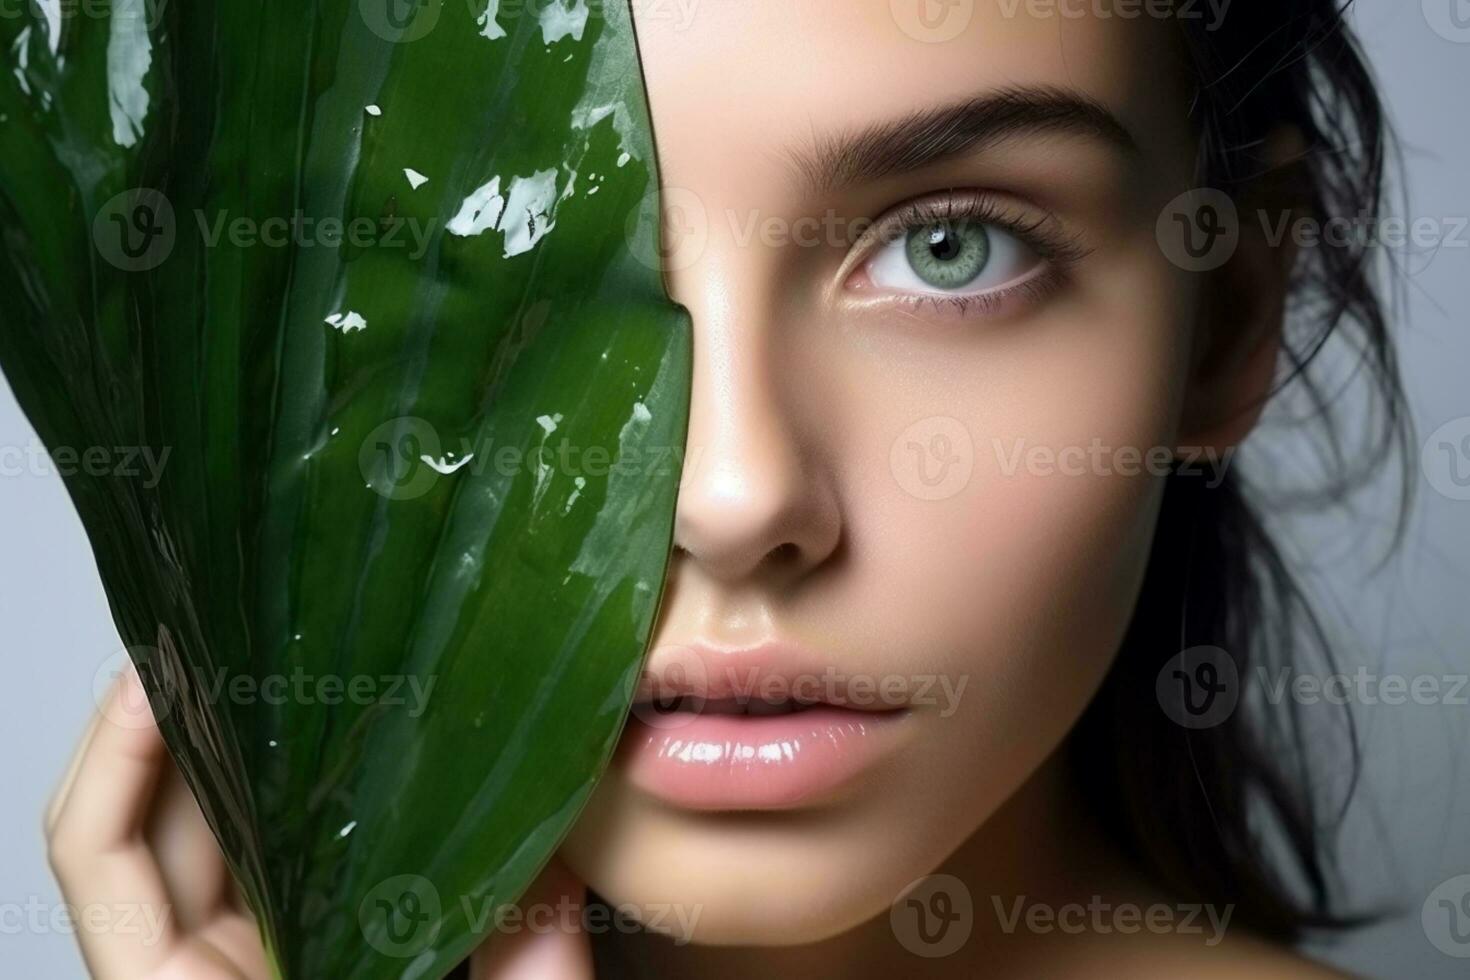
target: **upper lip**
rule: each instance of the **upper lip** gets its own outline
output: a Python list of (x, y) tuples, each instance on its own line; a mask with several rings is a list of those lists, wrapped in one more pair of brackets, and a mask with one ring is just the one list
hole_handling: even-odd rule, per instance
[(635, 704), (680, 698), (714, 701), (821, 704), (866, 711), (891, 711), (904, 707), (903, 701), (883, 694), (879, 679), (867, 674), (844, 671), (831, 659), (797, 644), (775, 639), (744, 648), (723, 648), (702, 642), (658, 644), (649, 655), (635, 693)]

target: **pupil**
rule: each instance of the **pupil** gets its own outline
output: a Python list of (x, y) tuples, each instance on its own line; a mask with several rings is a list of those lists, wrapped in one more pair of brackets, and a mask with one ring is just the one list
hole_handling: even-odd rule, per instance
[(941, 261), (951, 261), (960, 253), (962, 245), (946, 226), (935, 226), (930, 232), (929, 251), (934, 258)]

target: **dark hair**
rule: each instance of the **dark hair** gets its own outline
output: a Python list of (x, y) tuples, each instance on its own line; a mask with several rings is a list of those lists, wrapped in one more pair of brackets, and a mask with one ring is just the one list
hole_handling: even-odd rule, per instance
[[(1195, 729), (1176, 724), (1162, 709), (1155, 682), (1170, 660), (1187, 649), (1210, 645), (1225, 650), (1241, 679), (1260, 668), (1290, 667), (1313, 655), (1330, 670), (1329, 639), (1263, 521), (1262, 485), (1250, 485), (1234, 466), (1219, 483), (1176, 470), (1168, 477), (1154, 544), (1133, 620), (1112, 669), (1067, 745), (1078, 784), (1103, 825), (1139, 865), (1176, 894), (1235, 907), (1235, 921), (1269, 938), (1291, 942), (1308, 930), (1356, 923), (1339, 910), (1334, 835), (1360, 771), (1359, 751), (1350, 713), (1343, 709), (1321, 727), (1285, 698), (1281, 709), (1247, 697), (1220, 723)], [(1198, 185), (1326, 224), (1332, 217), (1374, 222), (1382, 211), (1386, 155), (1392, 144), (1373, 79), (1344, 15), (1349, 4), (1330, 0), (1277, 0), (1269, 4), (1238, 4), (1218, 26), (1178, 19), (1195, 87), (1189, 109), (1199, 143)], [(1393, 544), (1398, 544), (1409, 500), (1407, 447), (1411, 434), (1386, 318), (1385, 273), (1370, 242), (1349, 239), (1301, 249), (1291, 272), (1283, 330), (1283, 375), (1272, 396), (1305, 398), (1308, 422), (1319, 427), (1312, 493), (1294, 498), (1314, 506), (1339, 501), (1396, 457), (1404, 467)], [(1370, 386), (1373, 410), (1359, 442), (1346, 444), (1336, 395), (1314, 374), (1328, 340), (1352, 350), (1357, 378)], [(1263, 151), (1269, 133), (1293, 126), (1305, 142), (1301, 158), (1268, 174)]]

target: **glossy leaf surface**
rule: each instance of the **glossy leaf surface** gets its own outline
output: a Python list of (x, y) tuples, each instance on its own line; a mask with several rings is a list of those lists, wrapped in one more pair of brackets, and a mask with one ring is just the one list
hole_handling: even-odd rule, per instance
[(657, 270), (656, 170), (632, 27), (625, 4), (566, 0), (510, 5), (475, 0), (123, 0), (95, 6), (41, 1), (0, 23), (0, 366), (51, 452), (106, 447), (114, 464), (129, 450), (162, 466), (63, 467), (116, 616), (169, 743), (254, 907), (279, 973), (288, 978), (442, 977), (494, 925), (487, 913), (521, 894), (574, 820), (617, 741), (663, 586), (688, 406), (688, 314), (667, 299)]

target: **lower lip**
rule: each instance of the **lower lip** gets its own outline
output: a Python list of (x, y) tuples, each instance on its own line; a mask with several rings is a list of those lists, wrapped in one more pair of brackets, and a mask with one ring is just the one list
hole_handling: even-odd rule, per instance
[(642, 790), (674, 806), (703, 810), (752, 810), (793, 808), (822, 801), (883, 760), (895, 745), (905, 712), (865, 712), (818, 705), (793, 713), (771, 716), (677, 713), (656, 716), (651, 723), (633, 715), (623, 735), (620, 756), (632, 782)]

